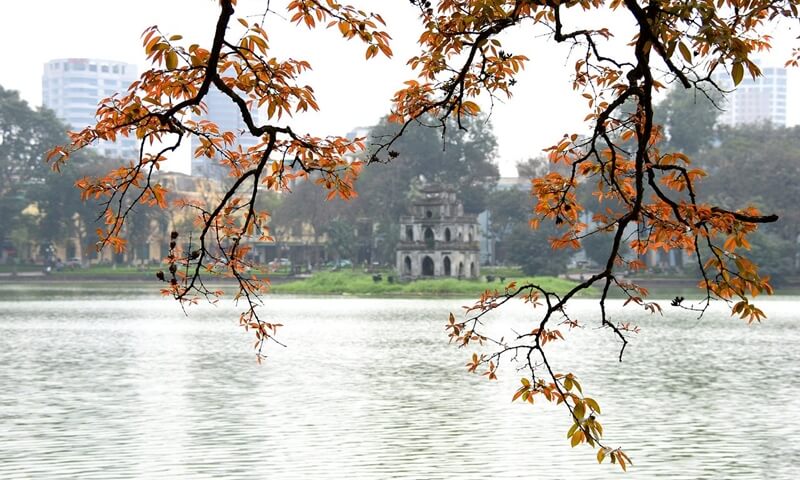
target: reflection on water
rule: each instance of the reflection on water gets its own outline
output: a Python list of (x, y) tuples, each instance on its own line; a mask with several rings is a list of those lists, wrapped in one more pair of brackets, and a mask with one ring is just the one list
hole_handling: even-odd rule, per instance
[[(598, 466), (587, 446), (570, 449), (565, 435), (570, 423), (561, 411), (548, 406), (509, 403), (519, 376), (507, 365), (496, 383), (465, 373), (466, 352), (448, 345), (443, 327), (448, 311), (457, 310), (464, 300), (307, 299), (269, 298), (270, 319), (285, 324), (280, 336), (289, 348), (272, 347), (267, 364), (258, 367), (249, 348), (251, 337), (236, 326), (234, 307), (199, 307), (186, 319), (174, 303), (145, 294), (129, 295), (47, 291), (43, 296), (3, 286), (0, 300), (0, 478), (139, 478), (143, 477), (354, 478), (645, 478), (795, 478), (800, 445), (800, 367), (796, 353), (800, 332), (794, 313), (800, 303), (773, 300), (764, 305), (770, 319), (751, 328), (719, 311), (700, 319), (668, 307), (663, 317), (640, 316), (643, 331), (628, 348), (624, 363), (618, 364), (613, 336), (590, 327), (569, 333), (569, 342), (553, 347), (553, 358), (582, 377), (584, 389), (601, 402), (608, 444), (625, 446), (636, 464), (627, 476), (608, 465)], [(528, 311), (520, 304), (491, 319), (500, 328), (530, 329)], [(594, 302), (576, 301), (576, 317), (591, 325)], [(616, 311), (619, 320), (640, 318), (638, 311)]]

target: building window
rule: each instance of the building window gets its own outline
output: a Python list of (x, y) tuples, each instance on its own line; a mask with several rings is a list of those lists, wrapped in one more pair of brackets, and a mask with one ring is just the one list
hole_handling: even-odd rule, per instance
[(104, 73), (108, 73), (109, 71), (109, 67), (106, 65), (102, 65), (101, 68), (101, 72)]
[(443, 262), (444, 270), (444, 275), (449, 277), (450, 275), (451, 277), (451, 262), (449, 258), (450, 257), (445, 257)]
[(425, 214), (425, 215), (427, 218), (431, 218), (432, 216), (432, 212), (431, 210), (427, 210)]
[(410, 276), (412, 272), (412, 262), (410, 258), (411, 257), (406, 256), (404, 260), (404, 274)]
[(446, 228), (445, 231), (445, 240), (446, 242), (450, 242), (451, 240), (451, 232), (449, 228)]
[(406, 229), (406, 241), (413, 242), (414, 240), (413, 229), (411, 226), (407, 226)]

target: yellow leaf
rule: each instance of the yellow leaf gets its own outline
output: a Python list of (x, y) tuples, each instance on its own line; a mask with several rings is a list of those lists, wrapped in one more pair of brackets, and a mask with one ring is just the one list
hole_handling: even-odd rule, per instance
[(579, 424), (577, 423), (573, 423), (573, 424), (569, 430), (568, 429), (567, 437), (570, 438), (574, 435), (577, 430), (579, 426)]
[(692, 59), (692, 55), (688, 47), (682, 42), (681, 41), (678, 45), (680, 51), (685, 61), (691, 63)]
[(475, 102), (469, 101), (465, 101), (461, 103), (463, 108), (469, 115), (474, 115), (480, 112), (480, 108)]
[(573, 448), (579, 444), (583, 439), (584, 435), (582, 431), (578, 431), (572, 436), (571, 445)]
[(594, 399), (587, 397), (586, 396), (583, 400), (588, 406), (592, 408), (593, 411), (599, 414), (601, 411), (599, 405)]
[(168, 70), (171, 70), (176, 68), (178, 63), (178, 57), (174, 50), (169, 50), (171, 51), (167, 52), (165, 62), (166, 60), (166, 66)]
[(744, 69), (741, 63), (737, 61), (733, 66), (731, 74), (734, 85), (739, 85), (743, 78), (744, 73)]
[(577, 403), (574, 408), (573, 411), (574, 416), (578, 419), (583, 419), (585, 416), (585, 407), (583, 403)]

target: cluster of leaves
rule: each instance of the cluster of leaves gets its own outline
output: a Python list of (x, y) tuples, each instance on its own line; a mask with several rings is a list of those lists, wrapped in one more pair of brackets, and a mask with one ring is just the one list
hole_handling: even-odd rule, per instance
[[(441, 0), (416, 4), (423, 29), (419, 42), (422, 51), (408, 62), (418, 75), (396, 93), (389, 120), (399, 124), (395, 133), (375, 144), (367, 163), (388, 162), (397, 156), (393, 143), (421, 120), (433, 117), (442, 129), (452, 120), (459, 129), (480, 112), (479, 103), (509, 98), (528, 56), (503, 51), (502, 33), (521, 26), (547, 30), (549, 41), (568, 44), (577, 55), (572, 86), (587, 102), (590, 135), (569, 134), (546, 151), (555, 169), (532, 182), (536, 216), (531, 226), (550, 221), (562, 230), (550, 241), (555, 248), (576, 248), (593, 232), (606, 232), (614, 238), (601, 270), (561, 296), (532, 283), (485, 293), (460, 322), (452, 315), (447, 326), (453, 341), (463, 348), (475, 342), (492, 348), (491, 353), (473, 356), (468, 369), (494, 379), (505, 358), (517, 359), (529, 373), (517, 398), (531, 402), (536, 395), (566, 406), (573, 423), (569, 436), (572, 445), (584, 443), (598, 449), (598, 460), (608, 457), (624, 469), (631, 461), (622, 450), (601, 444), (602, 426), (597, 422), (600, 406), (584, 394), (573, 373), (556, 373), (543, 346), (564, 337), (552, 325), (579, 326), (569, 315), (568, 301), (581, 291), (597, 285), (601, 291), (599, 325), (621, 340), (620, 358), (636, 326), (613, 321), (605, 306), (612, 286), (628, 297), (628, 304), (657, 314), (661, 307), (645, 300), (646, 290), (619, 279), (618, 268), (641, 269), (641, 261), (620, 255), (625, 242), (637, 256), (659, 250), (682, 249), (696, 256), (706, 301), (687, 307), (703, 312), (714, 297), (732, 301), (733, 312), (753, 322), (763, 316), (749, 298), (772, 288), (742, 252), (758, 225), (776, 221), (776, 215), (762, 215), (752, 206), (732, 210), (701, 201), (696, 186), (705, 173), (692, 167), (687, 155), (659, 147), (664, 134), (654, 121), (654, 93), (670, 81), (686, 87), (715, 88), (711, 75), (726, 69), (737, 85), (747, 72), (756, 77), (760, 72), (750, 56), (769, 47), (769, 37), (761, 33), (763, 25), (776, 18), (797, 18), (797, 5), (789, 0), (703, 0), (696, 2), (665, 0), (642, 3), (635, 0), (583, 0), (572, 2), (517, 0)], [(301, 60), (271, 58), (266, 31), (241, 19), (245, 32), (237, 42), (226, 39), (235, 1), (220, 0), (221, 10), (211, 48), (179, 45), (180, 36), (165, 37), (155, 28), (145, 31), (144, 48), (155, 66), (121, 96), (106, 99), (98, 110), (98, 124), (72, 135), (72, 146), (52, 151), (56, 166), (71, 152), (99, 139), (135, 136), (145, 145), (158, 141), (177, 140), (155, 153), (143, 153), (137, 161), (79, 185), (87, 196), (104, 197), (106, 228), (100, 232), (102, 243), (123, 247), (119, 233), (130, 203), (164, 204), (164, 190), (151, 182), (151, 174), (187, 134), (201, 139), (196, 155), (219, 156), (235, 181), (220, 201), (209, 207), (199, 206), (198, 258), (183, 257), (187, 273), (167, 290), (178, 299), (187, 300), (193, 294), (211, 296), (199, 274), (220, 266), (240, 282), (237, 297), (247, 299), (249, 307), (240, 320), (243, 325), (262, 325), (254, 307), (265, 283), (244, 274), (247, 237), (269, 238), (265, 213), (255, 208), (259, 189), (286, 189), (289, 181), (316, 173), (315, 181), (333, 197), (354, 198), (353, 182), (363, 165), (347, 156), (363, 148), (365, 140), (297, 134), (290, 126), (277, 123), (296, 112), (317, 109), (312, 88), (297, 84), (298, 76), (311, 66)], [(287, 4), (291, 20), (312, 29), (322, 23), (366, 44), (366, 58), (391, 54), (381, 18), (329, 0), (296, 0)], [(185, 120), (187, 115), (203, 113), (203, 97), (213, 85), (238, 106), (249, 134), (261, 139), (255, 148), (232, 148), (237, 132), (220, 132), (213, 123)], [(517, 297), (542, 308), (534, 329), (497, 340), (484, 334), (485, 315)], [(562, 18), (569, 11), (587, 16), (602, 11), (634, 24), (625, 57), (603, 51), (616, 32), (606, 27), (570, 30)], [(591, 184), (597, 202), (591, 230), (580, 218), (585, 209), (577, 188)], [(256, 126), (249, 112), (256, 105), (267, 109), (267, 124)], [(262, 334), (256, 344), (260, 355), (265, 338)], [(654, 71), (663, 66), (664, 75), (656, 79)]]

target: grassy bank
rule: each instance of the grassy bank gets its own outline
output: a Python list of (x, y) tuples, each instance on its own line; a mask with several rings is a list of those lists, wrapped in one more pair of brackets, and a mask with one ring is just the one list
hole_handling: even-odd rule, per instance
[(497, 281), (489, 283), (484, 280), (430, 279), (403, 283), (388, 283), (386, 274), (380, 282), (375, 282), (369, 274), (353, 272), (320, 272), (307, 279), (274, 284), (271, 289), (273, 293), (284, 294), (338, 295), (342, 294), (372, 296), (421, 296), (440, 295), (473, 297), (478, 296), (487, 289), (501, 289), (511, 281), (515, 281), (519, 284), (530, 282), (538, 284), (547, 289), (563, 293), (573, 286), (576, 282), (550, 277), (530, 277), (506, 278), (504, 284)]
[[(128, 266), (93, 265), (85, 268), (64, 268), (60, 270), (53, 270), (45, 275), (43, 271), (43, 266), (28, 266), (17, 268), (16, 272), (10, 265), (0, 269), (0, 279), (11, 280), (16, 279), (10, 275), (14, 273), (25, 275), (34, 280), (41, 279), (51, 281), (96, 281), (115, 280), (126, 281), (155, 280), (157, 271), (167, 271), (166, 265)], [(272, 280), (288, 278), (290, 273), (286, 269), (276, 272), (270, 272), (268, 276)], [(209, 278), (225, 281), (224, 279), (209, 276)], [(29, 274), (38, 274), (33, 277)]]
[(86, 268), (67, 268), (60, 270), (51, 272), (50, 275), (56, 278), (62, 278), (66, 279), (71, 278), (111, 277), (139, 277), (145, 279), (154, 278), (156, 271), (160, 268), (151, 266), (143, 267), (120, 266), (116, 267), (110, 266), (98, 266), (100, 265)]

